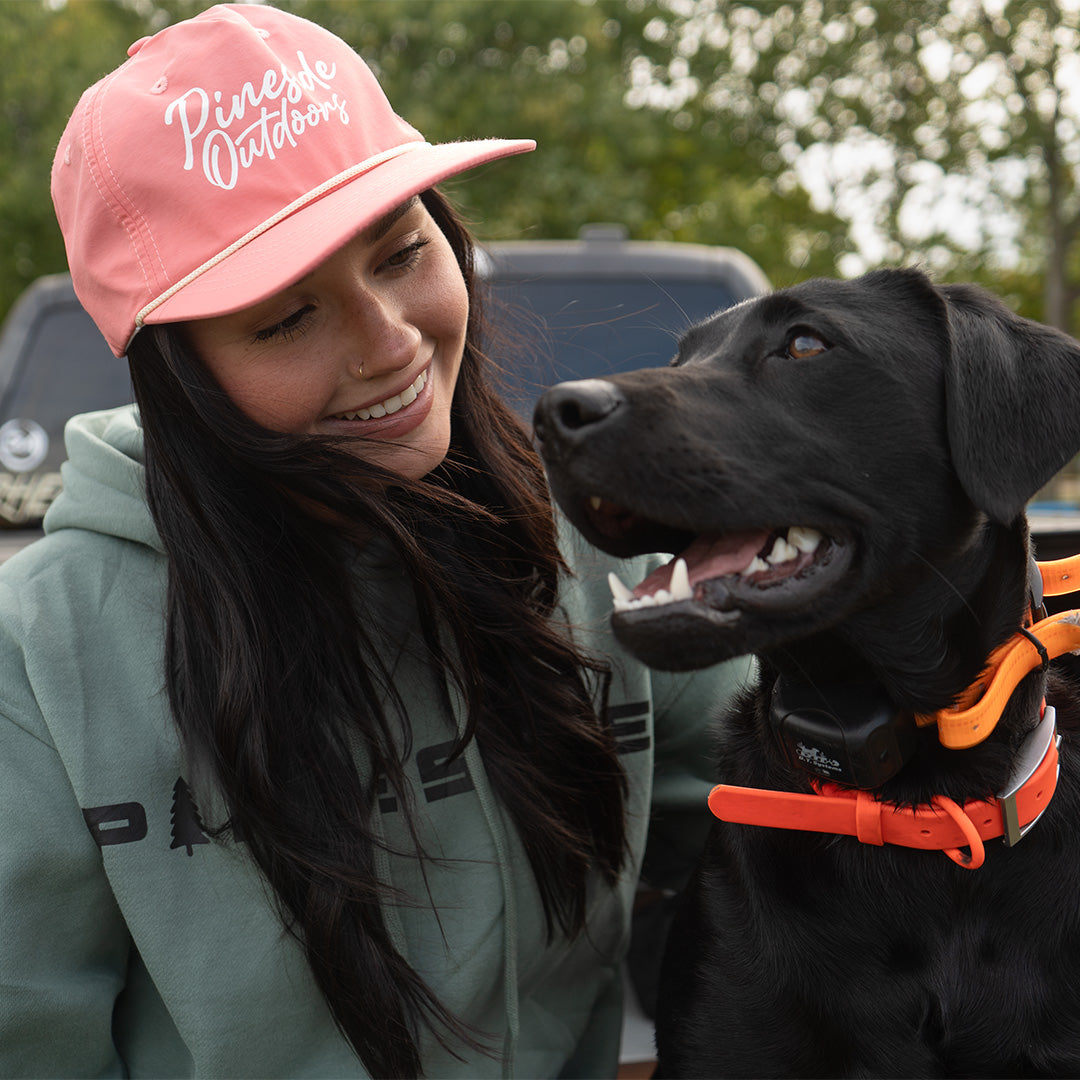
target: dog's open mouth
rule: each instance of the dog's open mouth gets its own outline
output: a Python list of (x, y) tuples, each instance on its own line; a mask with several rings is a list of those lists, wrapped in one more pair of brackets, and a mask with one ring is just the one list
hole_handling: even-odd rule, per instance
[(808, 527), (793, 526), (784, 530), (748, 532), (698, 537), (670, 563), (654, 572), (632, 590), (613, 574), (610, 578), (615, 610), (621, 612), (699, 598), (706, 601), (712, 583), (728, 578), (725, 591), (733, 595), (752, 589), (765, 589), (796, 577), (817, 563), (819, 550), (826, 556), (832, 544), (821, 533)]
[(632, 652), (653, 666), (670, 669), (704, 666), (725, 656), (761, 648), (782, 632), (781, 624), (814, 616), (823, 597), (851, 567), (851, 543), (807, 525), (699, 534), (650, 522), (615, 503), (593, 496), (584, 510), (592, 531), (616, 548), (674, 552), (676, 557), (632, 588), (613, 574), (609, 577), (614, 603), (613, 624), (617, 635)]

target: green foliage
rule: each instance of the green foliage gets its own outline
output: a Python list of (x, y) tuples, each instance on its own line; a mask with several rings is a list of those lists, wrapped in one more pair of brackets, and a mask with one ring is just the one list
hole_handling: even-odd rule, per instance
[[(689, 132), (680, 117), (627, 106), (627, 80), (655, 5), (642, 2), (534, 0), (501, 3), (471, 0), (282, 0), (280, 6), (320, 22), (350, 42), (375, 68), (396, 108), (432, 141), (488, 136), (534, 137), (541, 148), (533, 155), (491, 165), (447, 185), (482, 239), (573, 236), (588, 222), (620, 220), (634, 237), (688, 240), (742, 247), (781, 282), (809, 272), (828, 273), (847, 240), (835, 217), (814, 212), (800, 189), (777, 199), (775, 187), (720, 123)], [(67, 265), (48, 194), (50, 161), (61, 130), (81, 91), (123, 60), (129, 42), (210, 5), (202, 0), (50, 0), (17, 0), (0, 3), (0, 148), (6, 165), (0, 192), (0, 226), (6, 239), (0, 251), (0, 316), (32, 278)]]
[[(572, 236), (589, 221), (622, 221), (633, 236), (732, 245), (749, 252), (778, 286), (811, 274), (852, 273), (869, 265), (921, 263), (941, 278), (982, 280), (1024, 313), (1068, 326), (1080, 287), (1080, 195), (1073, 177), (1080, 158), (1080, 61), (1080, 14), (1075, 5), (1037, 0), (500, 0), (279, 0), (281, 6), (322, 23), (346, 39), (373, 65), (398, 110), (433, 141), (483, 136), (535, 137), (536, 154), (489, 165), (447, 185), (482, 239)], [(121, 61), (129, 41), (209, 6), (203, 0), (0, 0), (0, 152), (6, 168), (0, 190), (0, 314), (35, 275), (64, 268), (63, 252), (48, 196), (49, 163), (64, 120), (83, 88)]]
[[(113, 65), (112, 56), (123, 57), (123, 48), (140, 33), (141, 22), (118, 5), (81, 5), (62, 17), (35, 2), (0, 3), (0, 161), (4, 162), (0, 192), (0, 314), (7, 308), (21, 289), (39, 274), (65, 268), (63, 248), (49, 197), (49, 169), (62, 126), (81, 90)], [(94, 48), (85, 49), (86, 42), (94, 41)]]
[(574, 236), (588, 222), (619, 220), (636, 238), (684, 240), (741, 247), (781, 281), (800, 274), (833, 272), (836, 249), (844, 250), (846, 232), (833, 216), (814, 213), (802, 191), (789, 192), (784, 200), (718, 123), (702, 134), (685, 131), (680, 117), (628, 106), (626, 98), (631, 69), (655, 10), (655, 3), (563, 0), (498, 3), (480, 0), (373, 0), (358, 5), (347, 0), (284, 0), (283, 6), (329, 26), (372, 63), (396, 108), (432, 141), (485, 136), (536, 137), (539, 147), (533, 158), (490, 167), (452, 184), (451, 190), (482, 238)]
[(699, 110), (731, 126), (733, 135), (766, 174), (787, 185), (799, 182), (817, 194), (815, 205), (850, 221), (860, 256), (840, 261), (847, 272), (869, 265), (920, 263), (941, 277), (981, 280), (1028, 314), (1068, 328), (1073, 325), (1080, 272), (1080, 202), (1074, 177), (1080, 139), (1080, 13), (1074, 4), (1033, 0), (808, 0), (798, 3), (659, 0), (648, 28), (639, 73), (642, 98), (684, 97), (683, 111)]

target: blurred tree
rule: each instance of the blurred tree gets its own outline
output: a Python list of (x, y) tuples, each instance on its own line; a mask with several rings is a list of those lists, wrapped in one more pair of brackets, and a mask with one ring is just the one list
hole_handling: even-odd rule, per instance
[(348, 0), (283, 0), (283, 6), (322, 22), (351, 43), (374, 66), (396, 108), (430, 138), (438, 140), (487, 135), (535, 137), (540, 147), (534, 158), (473, 173), (452, 191), (484, 238), (573, 236), (587, 222), (619, 220), (637, 238), (682, 240), (740, 247), (757, 260), (775, 282), (785, 282), (803, 274), (834, 272), (837, 254), (849, 249), (846, 230), (833, 215), (812, 210), (807, 192), (790, 184), (777, 199), (777, 189), (719, 123), (706, 124), (703, 132), (688, 129), (682, 115), (634, 108), (627, 101), (630, 73), (657, 5), (643, 0), (542, 0), (498, 4), (485, 0), (373, 0), (358, 5)]
[[(374, 67), (398, 110), (434, 141), (492, 135), (536, 137), (541, 149), (531, 157), (480, 169), (448, 187), (482, 238), (573, 236), (588, 221), (620, 221), (638, 238), (674, 239), (737, 246), (749, 252), (778, 284), (809, 273), (831, 273), (837, 256), (851, 249), (844, 226), (831, 214), (815, 211), (802, 187), (778, 184), (718, 119), (702, 111), (697, 128), (679, 111), (658, 112), (628, 105), (631, 73), (657, 9), (655, 0), (537, 0), (506, 4), (478, 0), (281, 0), (279, 6), (321, 22), (350, 42)], [(66, 267), (48, 193), (49, 168), (58, 136), (82, 89), (123, 60), (129, 42), (209, 6), (209, 0), (0, 0), (0, 159), (6, 164), (0, 194), (0, 316), (34, 276)]]
[[(1064, 0), (805, 0), (799, 3), (735, 0), (544, 0), (498, 4), (483, 0), (279, 0), (282, 6), (325, 23), (372, 62), (399, 111), (435, 140), (484, 135), (534, 135), (541, 149), (533, 158), (488, 167), (449, 187), (483, 238), (570, 236), (588, 221), (619, 220), (637, 237), (733, 244), (749, 252), (778, 285), (812, 273), (854, 273), (868, 266), (918, 261), (942, 277), (981, 279), (1024, 313), (1070, 328), (1080, 286), (1080, 202), (1074, 178), (1080, 143), (1080, 9)], [(63, 255), (47, 196), (48, 166), (56, 138), (79, 91), (121, 59), (128, 41), (208, 6), (204, 0), (27, 0), (0, 4), (0, 152), (7, 168), (0, 190), (0, 312), (37, 273), (63, 268)]]
[(49, 175), (54, 151), (64, 124), (83, 89), (122, 60), (129, 43), (146, 32), (144, 18), (120, 4), (79, 3), (60, 13), (40, 2), (0, 3), (0, 160), (3, 170), (0, 185), (0, 316), (28, 283), (41, 274), (66, 268), (63, 246), (49, 196)]
[(631, 101), (644, 108), (683, 113), (688, 131), (705, 133), (705, 124), (718, 122), (780, 191), (797, 183), (813, 194), (815, 207), (846, 219), (857, 250), (840, 258), (840, 270), (851, 274), (870, 265), (920, 262), (939, 276), (982, 280), (1024, 313), (1067, 329), (1075, 329), (1080, 288), (1080, 202), (1076, 182), (1080, 146), (1080, 8), (1065, 0), (811, 0), (800, 3), (658, 0), (644, 31), (645, 45), (631, 67)]

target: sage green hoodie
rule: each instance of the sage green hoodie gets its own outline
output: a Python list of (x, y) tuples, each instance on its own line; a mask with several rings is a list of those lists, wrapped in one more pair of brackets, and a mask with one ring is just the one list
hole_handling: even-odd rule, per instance
[[(265, 883), (242, 843), (210, 839), (207, 824), (223, 817), (218, 795), (190, 771), (178, 743), (165, 695), (162, 661), (166, 559), (145, 502), (141, 431), (132, 408), (79, 416), (68, 426), (64, 489), (45, 519), (46, 536), (0, 567), (0, 1076), (356, 1077), (365, 1070), (337, 1030), (295, 940), (283, 928)], [(562, 589), (561, 605), (582, 645), (612, 658), (610, 712), (629, 781), (630, 866), (615, 889), (593, 882), (586, 934), (548, 942), (534, 878), (513, 825), (493, 795), (475, 744), (451, 763), (447, 753), (462, 723), (460, 702), (423, 661), (408, 581), (390, 552), (373, 544), (359, 567), (413, 732), (407, 766), (421, 843), (431, 859), (386, 855), (379, 871), (404, 897), (384, 912), (395, 946), (457, 1016), (492, 1038), (491, 1057), (459, 1048), (460, 1060), (423, 1035), (422, 1052), (427, 1077), (613, 1076), (620, 1034), (620, 964), (627, 942), (630, 910), (648, 835), (658, 854), (656, 885), (674, 884), (708, 828), (709, 755), (705, 725), (747, 673), (746, 661), (733, 662), (689, 678), (652, 674), (619, 651), (608, 631), (610, 599), (604, 579), (613, 562), (568, 537), (566, 555), (575, 572)], [(413, 849), (398, 800), (382, 792), (379, 821), (391, 852)], [(623, 570), (628, 580), (645, 574), (643, 565)]]

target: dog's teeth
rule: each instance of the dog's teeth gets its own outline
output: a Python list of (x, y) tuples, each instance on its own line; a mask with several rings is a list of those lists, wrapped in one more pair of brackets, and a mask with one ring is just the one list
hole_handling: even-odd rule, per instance
[(591, 508), (596, 511), (600, 509), (602, 502), (601, 497), (594, 495), (588, 499)]
[(678, 557), (673, 564), (670, 585), (671, 600), (677, 601), (691, 599), (693, 594), (690, 584), (687, 565), (684, 559)]
[(745, 577), (760, 572), (769, 570), (769, 564), (762, 560), (759, 556), (755, 556), (753, 560), (745, 567), (740, 571), (740, 575)]
[(637, 597), (632, 592), (614, 572), (609, 573), (608, 582), (612, 593), (614, 610), (618, 613), (647, 607), (662, 606), (693, 596), (685, 560), (679, 559), (674, 562), (669, 588), (661, 588), (654, 594), (648, 594)]
[(788, 531), (787, 541), (802, 553), (811, 554), (816, 550), (822, 539), (822, 535), (815, 530), (807, 527), (791, 527)]
[(775, 541), (772, 549), (766, 559), (768, 563), (774, 565), (786, 562), (796, 558), (799, 552), (797, 548), (792, 545), (779, 536)]
[(613, 571), (608, 574), (608, 582), (611, 590), (616, 611), (628, 610), (634, 600), (633, 593)]

